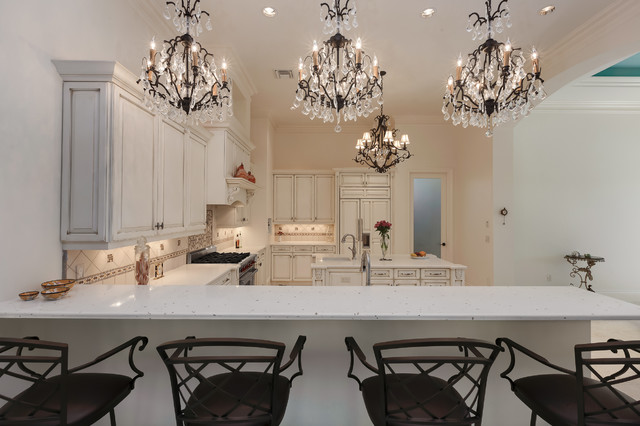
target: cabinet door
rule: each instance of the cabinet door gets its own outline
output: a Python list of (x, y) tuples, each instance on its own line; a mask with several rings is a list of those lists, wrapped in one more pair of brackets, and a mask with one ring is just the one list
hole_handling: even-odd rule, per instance
[(205, 141), (189, 133), (188, 140), (188, 153), (189, 157), (188, 161), (187, 174), (188, 181), (187, 194), (188, 220), (186, 225), (189, 229), (202, 230), (206, 227), (206, 155), (207, 145)]
[(293, 221), (294, 214), (293, 207), (293, 192), (294, 186), (293, 175), (274, 175), (274, 197), (273, 201), (274, 207), (274, 222), (279, 223)]
[(340, 186), (361, 186), (365, 185), (365, 173), (341, 173), (339, 183)]
[(310, 254), (294, 254), (293, 257), (292, 269), (293, 281), (306, 281), (310, 282), (312, 280), (312, 276), (311, 265), (314, 257)]
[(292, 261), (292, 254), (276, 253), (272, 253), (272, 263), (271, 267), (272, 281), (291, 281), (292, 277), (291, 271)]
[(334, 175), (315, 175), (315, 214), (314, 221), (318, 223), (333, 223), (334, 219), (334, 198), (335, 200), (334, 193), (335, 188), (334, 185)]
[(157, 195), (156, 190), (156, 149), (155, 134), (156, 128), (154, 116), (133, 96), (117, 88), (114, 92), (114, 111), (113, 184), (113, 240), (134, 239), (140, 236), (152, 236), (156, 234), (155, 224), (157, 223), (156, 210)]
[(312, 222), (314, 219), (314, 175), (295, 175), (294, 180), (294, 220), (297, 222)]
[[(351, 234), (356, 236), (357, 228), (357, 220), (360, 216), (360, 200), (346, 199), (342, 199), (340, 202), (340, 222), (339, 227), (340, 231), (339, 239), (341, 240), (345, 234)], [(346, 243), (340, 243), (340, 254), (351, 254), (351, 251), (346, 248), (352, 245), (351, 239), (349, 238)]]
[(158, 221), (161, 225), (160, 233), (172, 233), (183, 229), (185, 225), (185, 139), (184, 130), (171, 122), (160, 120), (160, 142), (161, 148), (159, 161), (160, 165), (160, 178), (158, 182), (159, 193), (158, 200)]

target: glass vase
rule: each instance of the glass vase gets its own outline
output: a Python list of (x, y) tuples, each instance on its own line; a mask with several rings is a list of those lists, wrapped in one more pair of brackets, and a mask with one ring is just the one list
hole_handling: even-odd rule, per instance
[(389, 247), (389, 235), (390, 234), (386, 233), (385, 234), (381, 234), (381, 238), (380, 242), (382, 257), (380, 260), (392, 260), (390, 259), (386, 258)]

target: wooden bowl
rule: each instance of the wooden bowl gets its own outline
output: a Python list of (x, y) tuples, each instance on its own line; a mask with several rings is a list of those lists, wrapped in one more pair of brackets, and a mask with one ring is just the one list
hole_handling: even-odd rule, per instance
[(19, 294), (19, 296), (22, 300), (27, 301), (33, 300), (34, 299), (38, 296), (39, 292), (40, 291), (27, 291), (29, 292), (24, 292)]
[(76, 280), (74, 279), (60, 279), (56, 280), (53, 280), (42, 283), (41, 286), (45, 289), (55, 288), (59, 288), (61, 287), (71, 289), (75, 284)]
[(69, 292), (70, 288), (62, 286), (57, 286), (59, 287), (54, 287), (46, 289), (41, 292), (43, 296), (45, 299), (50, 300), (56, 300), (64, 296)]

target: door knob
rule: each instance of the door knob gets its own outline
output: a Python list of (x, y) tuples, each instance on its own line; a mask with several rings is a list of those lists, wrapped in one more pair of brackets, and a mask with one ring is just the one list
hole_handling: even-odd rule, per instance
[(442, 247), (446, 246), (446, 242), (442, 242), (441, 245), (442, 246), (444, 246)]

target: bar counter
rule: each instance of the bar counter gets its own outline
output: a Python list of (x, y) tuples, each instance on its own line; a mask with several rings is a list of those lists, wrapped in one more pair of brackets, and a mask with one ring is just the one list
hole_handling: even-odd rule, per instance
[[(34, 300), (27, 303), (16, 298), (0, 301), (0, 334), (12, 337), (36, 335), (43, 339), (69, 343), (71, 367), (82, 363), (136, 335), (148, 336), (150, 343), (146, 350), (136, 353), (136, 363), (146, 375), (136, 382), (136, 388), (116, 409), (116, 420), (120, 425), (161, 426), (174, 424), (169, 377), (155, 349), (158, 344), (188, 336), (260, 338), (285, 342), (289, 350), (298, 335), (307, 335), (307, 341), (302, 356), (304, 375), (295, 380), (282, 426), (364, 426), (370, 424), (357, 384), (346, 377), (349, 359), (344, 342), (346, 336), (354, 336), (372, 362), (372, 343), (388, 340), (424, 337), (468, 337), (492, 341), (501, 336), (510, 337), (565, 367), (573, 366), (573, 345), (589, 341), (591, 320), (640, 320), (640, 307), (605, 296), (570, 287), (299, 287), (257, 286), (249, 287), (174, 285), (76, 285), (65, 298), (56, 301)], [(529, 424), (529, 411), (511, 392), (508, 383), (498, 375), (506, 366), (508, 357), (501, 353), (490, 372), (483, 424), (494, 426), (524, 426)], [(120, 358), (105, 364), (103, 371), (127, 372), (127, 359)], [(524, 363), (521, 372), (538, 372), (538, 367)], [(104, 418), (97, 424), (107, 425)]]

